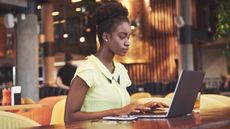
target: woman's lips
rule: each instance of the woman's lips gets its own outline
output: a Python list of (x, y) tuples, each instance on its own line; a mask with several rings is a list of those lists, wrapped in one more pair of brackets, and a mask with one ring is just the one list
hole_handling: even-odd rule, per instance
[(121, 50), (125, 53), (129, 53), (128, 52), (129, 49), (123, 49)]

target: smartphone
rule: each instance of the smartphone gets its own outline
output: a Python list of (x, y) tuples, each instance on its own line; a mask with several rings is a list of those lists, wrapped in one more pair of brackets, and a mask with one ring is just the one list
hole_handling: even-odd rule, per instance
[(109, 116), (101, 118), (104, 120), (108, 120), (121, 121), (128, 121), (137, 120), (138, 118), (138, 117), (126, 115), (121, 115), (123, 116)]

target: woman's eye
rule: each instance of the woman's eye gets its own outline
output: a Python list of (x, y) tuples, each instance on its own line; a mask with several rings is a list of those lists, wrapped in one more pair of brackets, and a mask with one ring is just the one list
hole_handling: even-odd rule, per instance
[(122, 39), (126, 38), (128, 36), (125, 34), (121, 34), (118, 36)]

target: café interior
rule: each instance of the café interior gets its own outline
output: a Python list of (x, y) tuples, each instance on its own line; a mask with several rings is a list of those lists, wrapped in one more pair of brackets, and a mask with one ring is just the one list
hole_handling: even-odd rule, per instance
[[(77, 128), (81, 129), (102, 128), (146, 129), (151, 128), (214, 128), (222, 129), (230, 127), (230, 33), (230, 2), (226, 0), (114, 0), (0, 0), (0, 116), (0, 129), (15, 128), (45, 128), (49, 129), (54, 128)], [(60, 87), (57, 83), (57, 72), (65, 63), (65, 53), (71, 53), (73, 57), (72, 65), (77, 66), (85, 60), (88, 55), (95, 54), (99, 47), (96, 31), (96, 27), (92, 22), (91, 16), (96, 7), (106, 2), (112, 2), (117, 1), (127, 8), (129, 12), (129, 16), (132, 32), (129, 40), (131, 44), (129, 50), (128, 54), (123, 57), (115, 56), (114, 60), (123, 64), (127, 70), (132, 83), (127, 89), (131, 98), (131, 102), (144, 103), (152, 100), (170, 105), (171, 103), (179, 75), (182, 70), (187, 70), (202, 71), (206, 73), (199, 91), (192, 115), (165, 119), (159, 119), (127, 121), (116, 121), (114, 122), (101, 120), (91, 121), (85, 121), (70, 123), (64, 123), (64, 115), (66, 99), (69, 90)], [(12, 97), (14, 92), (19, 94), (19, 98)]]

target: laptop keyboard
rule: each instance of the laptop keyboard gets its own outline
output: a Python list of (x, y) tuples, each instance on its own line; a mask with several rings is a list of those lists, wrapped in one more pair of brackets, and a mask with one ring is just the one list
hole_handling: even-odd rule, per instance
[(156, 108), (156, 109), (148, 111), (136, 113), (129, 114), (132, 115), (166, 115), (167, 113), (167, 109), (163, 108)]

